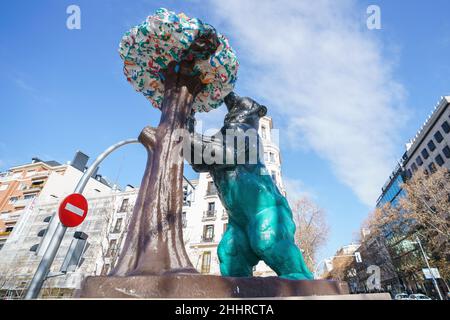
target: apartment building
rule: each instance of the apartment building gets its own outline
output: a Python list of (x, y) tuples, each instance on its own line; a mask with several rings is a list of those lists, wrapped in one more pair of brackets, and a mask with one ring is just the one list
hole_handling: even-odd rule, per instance
[[(41, 292), (41, 297), (48, 298), (71, 297), (80, 286), (83, 279), (88, 276), (99, 275), (106, 275), (114, 264), (123, 245), (126, 234), (126, 230), (138, 194), (138, 190), (128, 186), (125, 191), (111, 190), (106, 194), (98, 194), (87, 197), (89, 204), (89, 210), (85, 221), (79, 226), (75, 228), (68, 228), (52, 265), (49, 275)], [(57, 214), (60, 201), (57, 199), (43, 200), (38, 196), (31, 206), (27, 207), (19, 219), (16, 226), (0, 252), (0, 299), (19, 299), (23, 297), (56, 229), (59, 220)]]
[[(44, 161), (38, 158), (33, 158), (31, 162), (23, 165), (12, 167), (8, 171), (0, 173), (0, 250), (1, 250), (20, 217), (28, 206), (39, 196), (42, 200), (61, 199), (72, 192), (84, 172), (89, 157), (78, 151), (72, 161), (67, 164), (61, 164), (55, 161)], [(111, 190), (111, 186), (100, 175), (96, 174), (89, 181), (85, 191), (86, 195), (106, 193)]]

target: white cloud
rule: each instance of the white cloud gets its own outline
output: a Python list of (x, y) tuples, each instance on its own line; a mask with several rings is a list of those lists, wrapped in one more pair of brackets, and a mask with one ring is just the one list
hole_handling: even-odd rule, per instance
[(284, 186), (286, 190), (288, 200), (291, 202), (305, 197), (314, 200), (317, 198), (315, 192), (310, 190), (301, 180), (285, 177), (283, 177), (283, 180)]
[(240, 77), (247, 91), (242, 94), (258, 97), (268, 105), (270, 113), (285, 119), (285, 133), (280, 132), (280, 138), (289, 137), (292, 147), (305, 143), (321, 157), (328, 161), (338, 179), (351, 188), (363, 203), (373, 206), (382, 186), (389, 174), (396, 157), (395, 148), (400, 126), (405, 120), (404, 113), (398, 106), (402, 105), (404, 88), (393, 79), (392, 63), (383, 56), (383, 46), (376, 38), (376, 32), (365, 29), (364, 10), (353, 0), (278, 1), (274, 2), (255, 0), (229, 0), (224, 1), (213, 1), (209, 3), (216, 17), (216, 27), (224, 33), (233, 35), (233, 45), (238, 49), (238, 55), (247, 69), (241, 68)]

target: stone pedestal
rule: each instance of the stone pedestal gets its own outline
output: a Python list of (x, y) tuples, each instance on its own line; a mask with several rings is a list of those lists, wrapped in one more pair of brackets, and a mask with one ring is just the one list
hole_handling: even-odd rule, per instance
[(173, 274), (175, 275), (149, 276), (108, 277), (104, 276), (86, 278), (76, 296), (80, 298), (175, 298), (188, 298), (199, 299), (212, 298), (216, 299), (239, 298), (265, 298), (319, 296), (345, 295), (349, 293), (348, 285), (344, 282), (321, 280), (308, 281), (304, 280), (288, 280), (275, 277), (266, 277), (240, 278), (203, 275)]

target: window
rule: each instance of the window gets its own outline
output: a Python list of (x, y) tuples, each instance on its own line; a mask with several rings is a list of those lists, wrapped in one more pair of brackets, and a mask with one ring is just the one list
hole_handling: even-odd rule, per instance
[(442, 142), (443, 138), (444, 139), (440, 131), (438, 130), (434, 135), (434, 137), (438, 143)]
[(182, 213), (182, 227), (185, 228), (186, 228), (187, 224), (187, 220), (186, 213), (184, 210)]
[(427, 145), (430, 150), (430, 151), (434, 151), (436, 148), (436, 146), (432, 140), (430, 140)]
[(227, 229), (228, 223), (224, 223), (223, 228), (223, 235), (225, 233)]
[(448, 134), (450, 131), (450, 126), (448, 122), (446, 121), (445, 120), (441, 126), (444, 132)]
[(275, 161), (275, 157), (274, 153), (271, 152), (270, 155), (270, 162), (274, 163)]
[(406, 172), (407, 179), (410, 179), (412, 176), (412, 172), (409, 168)]
[(430, 163), (428, 167), (431, 174), (432, 173), (436, 172), (436, 167), (434, 163), (432, 163), (434, 162)]
[(269, 161), (269, 157), (267, 152), (265, 152), (264, 155), (264, 161), (267, 162)]
[(110, 265), (108, 264), (104, 264), (102, 268), (101, 274), (103, 275), (107, 275), (109, 271), (110, 267)]
[(214, 225), (205, 225), (203, 231), (203, 240), (206, 241), (212, 241), (214, 237)]
[(114, 233), (117, 233), (121, 231), (122, 226), (123, 218), (118, 218), (116, 221), (116, 223), (114, 229)]
[(24, 196), (24, 199), (27, 200), (35, 198), (37, 194), (28, 194)]
[(446, 146), (443, 150), (443, 152), (447, 159), (450, 159), (450, 150), (449, 146)]
[(424, 148), (421, 153), (423, 157), (425, 160), (429, 158), (429, 154), (427, 150)]
[(439, 155), (435, 157), (435, 159), (436, 163), (440, 166), (443, 166), (444, 162), (444, 160), (440, 154)]
[(117, 241), (116, 239), (112, 239), (111, 241), (110, 239), (109, 246), (106, 256), (114, 256), (116, 252), (116, 247)]
[(12, 204), (16, 203), (19, 199), (19, 197), (15, 196), (14, 197), (10, 197), (9, 202), (11, 204)]
[(265, 139), (267, 138), (266, 127), (264, 126), (262, 126), (261, 129), (262, 138)]
[(277, 182), (276, 177), (276, 172), (275, 171), (271, 171), (271, 176), (274, 182), (276, 183)]
[(411, 169), (413, 173), (417, 171), (418, 169), (415, 163), (413, 163), (411, 167)]
[(209, 202), (208, 205), (208, 213), (209, 215), (213, 215), (215, 211), (215, 202)]
[(207, 191), (207, 195), (213, 195), (217, 194), (216, 188), (213, 182), (211, 181), (208, 182)]
[(211, 252), (209, 251), (205, 251), (202, 256), (202, 262), (201, 273), (208, 273), (210, 272), (211, 256)]
[(9, 233), (13, 231), (14, 227), (12, 225), (11, 227), (7, 227), (5, 231), (5, 232)]
[(38, 181), (33, 181), (32, 184), (33, 189), (35, 187), (43, 187), (44, 181), (45, 180), (36, 180)]
[(130, 199), (126, 198), (124, 199), (123, 200), (121, 206), (119, 210), (119, 212), (123, 212), (127, 211), (128, 207), (128, 204), (129, 200)]
[(422, 166), (423, 164), (422, 158), (419, 156), (416, 158), (416, 163), (418, 166)]
[(188, 191), (188, 187), (189, 186), (185, 185), (183, 187), (183, 206), (189, 206), (191, 205), (191, 201), (187, 199), (190, 194)]

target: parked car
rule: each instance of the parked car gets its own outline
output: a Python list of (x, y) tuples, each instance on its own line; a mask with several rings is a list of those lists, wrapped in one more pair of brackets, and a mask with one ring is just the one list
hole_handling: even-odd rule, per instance
[(409, 296), (409, 300), (432, 300), (431, 298), (423, 294), (412, 294)]
[(394, 300), (409, 300), (409, 297), (407, 293), (399, 293), (401, 294), (396, 294), (394, 298)]

